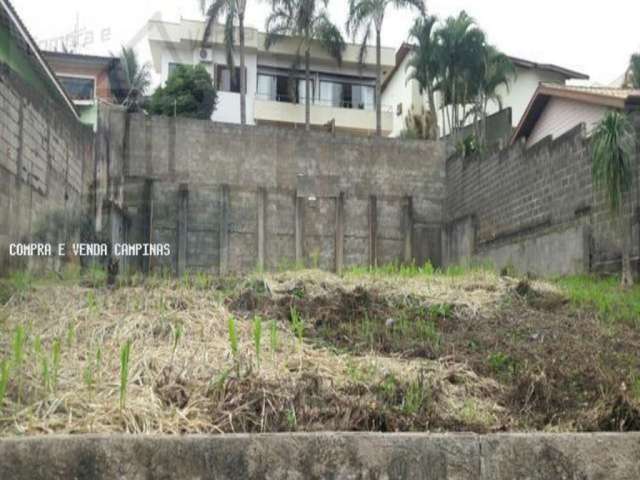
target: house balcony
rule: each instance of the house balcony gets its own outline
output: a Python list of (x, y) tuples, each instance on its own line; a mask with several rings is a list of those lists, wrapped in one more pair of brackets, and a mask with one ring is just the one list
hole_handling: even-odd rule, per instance
[[(354, 108), (350, 106), (338, 107), (330, 105), (323, 105), (316, 100), (311, 106), (311, 127), (316, 128), (328, 128), (333, 123), (336, 131), (366, 135), (375, 135), (376, 123), (376, 113), (374, 108)], [(256, 124), (303, 127), (305, 123), (305, 104), (280, 101), (264, 97), (256, 96), (254, 113)], [(382, 119), (382, 136), (388, 136), (393, 130), (393, 114), (391, 109), (383, 106)]]

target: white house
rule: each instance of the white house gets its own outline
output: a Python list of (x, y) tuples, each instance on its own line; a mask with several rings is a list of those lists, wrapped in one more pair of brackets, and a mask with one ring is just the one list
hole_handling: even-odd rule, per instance
[(557, 138), (580, 124), (584, 124), (588, 134), (592, 131), (609, 110), (619, 110), (640, 109), (640, 90), (605, 87), (586, 87), (551, 84), (541, 84), (533, 96), (512, 137), (512, 143), (525, 138), (527, 148), (548, 137)]
[[(358, 63), (359, 45), (349, 44), (344, 52), (342, 65), (338, 66), (335, 60), (318, 45), (313, 47), (311, 55), (312, 92), (311, 123), (314, 128), (320, 128), (333, 123), (335, 130), (364, 134), (375, 132), (375, 49), (369, 48), (366, 65), (360, 67)], [(266, 34), (254, 28), (245, 28), (247, 83), (247, 121), (251, 124), (266, 124), (292, 126), (303, 126), (305, 119), (303, 66), (291, 75), (291, 69), (299, 43), (297, 38), (286, 38), (269, 49), (265, 48)], [(235, 71), (231, 75), (226, 64), (222, 26), (214, 29), (211, 42), (203, 48), (201, 41), (204, 30), (204, 22), (184, 19), (177, 23), (155, 20), (148, 21), (147, 32), (153, 66), (161, 82), (165, 82), (173, 68), (179, 64), (204, 64), (211, 73), (218, 91), (218, 106), (212, 117), (214, 121), (240, 123), (240, 85), (239, 54), (235, 54)], [(382, 48), (382, 63), (384, 79), (390, 74), (395, 64), (394, 49)], [(393, 126), (393, 115), (389, 107), (383, 109), (382, 128), (385, 135), (390, 134)], [(290, 87), (290, 78), (294, 78), (293, 90)]]
[[(551, 64), (542, 64), (514, 57), (509, 57), (516, 69), (516, 75), (511, 80), (509, 89), (503, 86), (499, 88), (498, 93), (502, 99), (503, 108), (511, 108), (513, 127), (517, 126), (539, 84), (543, 82), (564, 85), (569, 80), (588, 80), (588, 75)], [(405, 118), (412, 107), (414, 111), (427, 104), (427, 99), (420, 95), (417, 82), (413, 81), (407, 81), (410, 71), (407, 67), (413, 47), (407, 44), (403, 44), (398, 51), (396, 57), (396, 64), (393, 70), (386, 80), (383, 88), (382, 103), (393, 106), (394, 114), (392, 136), (398, 136), (405, 127)], [(499, 109), (498, 104), (492, 103), (489, 107), (489, 114), (496, 113)], [(441, 135), (446, 135), (448, 131), (440, 119)], [(436, 105), (440, 105), (440, 100), (436, 94)], [(438, 111), (439, 119), (442, 111)]]

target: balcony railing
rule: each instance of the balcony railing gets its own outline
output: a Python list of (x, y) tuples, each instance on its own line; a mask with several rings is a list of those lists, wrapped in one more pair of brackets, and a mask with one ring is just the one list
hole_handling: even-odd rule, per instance
[[(351, 101), (344, 101), (336, 102), (332, 100), (322, 99), (312, 99), (311, 105), (334, 108), (361, 110), (370, 111), (375, 111), (375, 103), (359, 103), (355, 104)], [(295, 98), (292, 100), (290, 95), (273, 95), (257, 93), (256, 98), (260, 100), (305, 105), (304, 98), (299, 99)], [(393, 113), (393, 108), (388, 105), (382, 105), (382, 112)]]

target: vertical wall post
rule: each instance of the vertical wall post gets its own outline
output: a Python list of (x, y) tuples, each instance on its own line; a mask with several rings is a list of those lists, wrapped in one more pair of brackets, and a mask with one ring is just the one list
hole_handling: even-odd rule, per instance
[(413, 210), (412, 197), (407, 195), (403, 209), (403, 220), (404, 242), (404, 264), (411, 264), (413, 260), (413, 250), (412, 246), (413, 230)]
[(228, 185), (225, 184), (221, 186), (220, 218), (219, 233), (220, 237), (219, 242), (219, 271), (220, 275), (226, 275), (229, 270), (229, 261), (230, 239), (229, 229), (230, 219), (230, 194)]
[(376, 267), (378, 258), (377, 231), (377, 197), (374, 195), (370, 195), (369, 200), (368, 217), (369, 231), (369, 267)]
[(304, 233), (303, 229), (304, 207), (304, 198), (299, 196), (296, 191), (295, 204), (295, 258), (297, 266), (303, 264), (303, 257), (304, 253), (303, 248), (303, 237)]
[(259, 271), (263, 271), (265, 267), (266, 249), (266, 216), (267, 194), (266, 188), (260, 186), (257, 191), (257, 229), (258, 251), (257, 267)]
[[(144, 186), (144, 196), (143, 203), (145, 224), (144, 229), (144, 241), (152, 244), (154, 235), (153, 234), (153, 180), (146, 178)], [(147, 257), (143, 257), (143, 270), (145, 273), (149, 273), (153, 266), (153, 258), (149, 256)]]
[(344, 207), (345, 199), (344, 192), (340, 192), (336, 199), (336, 230), (335, 253), (335, 270), (338, 275), (342, 274), (344, 263), (344, 248), (345, 226), (345, 216)]
[(153, 128), (152, 117), (146, 116), (144, 120), (145, 147), (145, 169), (146, 175), (150, 177), (153, 172), (152, 160), (153, 138)]
[(188, 184), (180, 184), (178, 194), (178, 208), (177, 237), (177, 246), (178, 250), (177, 255), (177, 273), (179, 276), (183, 275), (186, 270), (187, 260), (187, 237), (188, 227), (187, 223), (188, 209)]

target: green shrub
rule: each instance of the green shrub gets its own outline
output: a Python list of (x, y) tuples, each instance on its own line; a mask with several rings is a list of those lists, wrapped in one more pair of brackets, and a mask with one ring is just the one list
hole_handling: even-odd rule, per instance
[(217, 101), (217, 94), (210, 75), (202, 65), (192, 66), (178, 65), (168, 78), (165, 86), (158, 87), (152, 96), (148, 106), (150, 113), (158, 115), (179, 116), (209, 120), (216, 107)]

